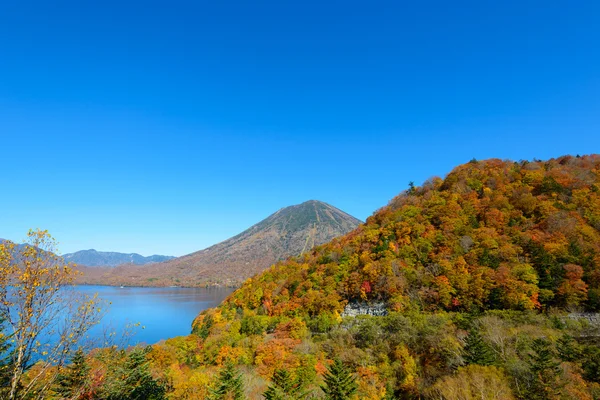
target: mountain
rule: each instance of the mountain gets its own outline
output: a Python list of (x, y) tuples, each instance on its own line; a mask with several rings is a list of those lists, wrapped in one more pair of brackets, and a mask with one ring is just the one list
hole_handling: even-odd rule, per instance
[[(84, 250), (73, 253), (68, 253), (61, 256), (66, 263), (73, 263), (80, 267), (113, 267), (124, 264), (144, 265), (154, 263), (170, 260), (176, 258), (172, 256), (154, 255), (145, 257), (135, 253), (101, 252), (91, 249), (89, 250)], [(16, 251), (22, 251), (27, 245), (25, 244), (16, 244)], [(0, 243), (10, 242), (0, 238)]]
[[(519, 399), (547, 398), (592, 399), (600, 388), (600, 379), (591, 365), (600, 362), (599, 332), (600, 292), (600, 154), (580, 157), (566, 156), (545, 161), (475, 160), (457, 167), (444, 178), (435, 177), (400, 194), (353, 231), (296, 257), (282, 261), (248, 280), (218, 307), (204, 311), (194, 320), (191, 341), (198, 340), (194, 355), (216, 371), (225, 358), (243, 366), (245, 374), (271, 380), (277, 370), (283, 369), (299, 376), (312, 371), (309, 385), (317, 392), (327, 369), (334, 359), (342, 361), (354, 374), (358, 387), (357, 398), (456, 399), (460, 398)], [(177, 343), (166, 344), (162, 352), (177, 351)], [(484, 393), (486, 386), (497, 392)]]
[[(193, 322), (191, 335), (160, 342), (140, 353), (156, 382), (169, 382), (167, 396), (179, 399), (209, 398), (215, 387), (225, 389), (233, 387), (247, 399), (282, 398), (411, 399), (435, 400), (490, 399), (500, 400), (541, 399), (594, 400), (600, 394), (600, 155), (533, 161), (475, 160), (457, 167), (443, 178), (433, 177), (419, 187), (412, 185), (352, 231), (294, 257), (282, 260), (247, 280), (219, 306), (202, 312)], [(135, 373), (129, 356), (115, 347), (88, 356), (97, 373), (94, 377), (107, 388), (114, 380), (109, 371), (119, 371), (119, 376)], [(280, 231), (304, 219), (298, 218), (281, 225), (276, 217), (231, 240), (231, 247), (270, 230)]]
[(176, 285), (195, 286), (210, 284), (235, 285), (270, 266), (277, 261), (302, 254), (317, 245), (327, 242), (356, 228), (361, 221), (330, 205), (319, 201), (313, 200), (281, 209), (267, 218), (234, 237), (203, 250), (164, 262), (140, 267), (131, 265), (121, 266), (111, 269), (83, 269), (84, 275), (81, 282), (121, 285), (156, 286)]
[(123, 264), (128, 264), (143, 265), (165, 261), (176, 258), (172, 256), (154, 255), (146, 257), (136, 253), (102, 252), (92, 249), (88, 250), (83, 250), (72, 253), (64, 254), (63, 257), (66, 262), (72, 262), (78, 265), (83, 265), (91, 267), (102, 266), (114, 267)]
[[(346, 303), (357, 301), (384, 301), (391, 310), (410, 308), (445, 311), (495, 309), (531, 310), (561, 306), (600, 312), (600, 154), (581, 157), (567, 156), (546, 161), (518, 162), (497, 160), (473, 161), (456, 168), (444, 178), (431, 178), (421, 187), (412, 187), (379, 210), (357, 229), (303, 255), (279, 263), (248, 281), (228, 299), (230, 303), (251, 308), (262, 307), (266, 302), (283, 313), (300, 308), (303, 313), (342, 312)], [(263, 294), (259, 302), (249, 301), (257, 291)]]

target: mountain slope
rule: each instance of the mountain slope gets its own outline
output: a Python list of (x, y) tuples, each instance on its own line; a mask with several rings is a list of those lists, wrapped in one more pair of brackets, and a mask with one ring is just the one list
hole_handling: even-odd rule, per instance
[[(567, 156), (545, 162), (515, 162), (496, 160), (476, 161), (456, 167), (445, 179), (432, 178), (421, 187), (412, 189), (398, 196), (357, 229), (307, 253), (300, 259), (281, 262), (247, 282), (229, 298), (229, 303), (248, 308), (259, 308), (268, 303), (272, 313), (295, 313), (300, 309), (303, 313), (340, 312), (348, 301), (383, 301), (393, 310), (409, 309), (470, 311), (501, 308), (521, 310), (555, 307), (577, 307), (600, 311), (600, 154), (582, 157)], [(256, 292), (263, 293), (260, 299), (255, 299)]]
[(135, 253), (103, 252), (92, 249), (88, 250), (83, 250), (72, 253), (63, 254), (63, 257), (66, 262), (72, 262), (78, 265), (83, 265), (91, 267), (100, 266), (105, 266), (112, 267), (123, 264), (128, 264), (143, 265), (165, 261), (176, 258), (172, 256), (154, 255), (145, 257), (139, 254)]
[(111, 270), (101, 269), (96, 270), (84, 269), (83, 282), (123, 285), (154, 286), (174, 285), (195, 286), (207, 284), (223, 284), (230, 285), (237, 284), (280, 260), (297, 255), (354, 229), (360, 224), (359, 220), (328, 204), (318, 201), (311, 200), (298, 205), (283, 208), (245, 231), (229, 239), (203, 250), (165, 262), (139, 267), (130, 265), (117, 267)]
[[(218, 307), (203, 311), (193, 323), (193, 332), (199, 340), (198, 352), (206, 365), (220, 365), (224, 354), (236, 363), (248, 366), (268, 380), (278, 368), (296, 372), (305, 366), (324, 372), (328, 360), (340, 359), (356, 370), (363, 398), (384, 398), (382, 393), (394, 394), (394, 398), (449, 398), (431, 392), (436, 381), (442, 390), (453, 377), (474, 370), (480, 377), (489, 373), (505, 384), (509, 394), (500, 398), (534, 398), (536, 365), (528, 364), (537, 351), (555, 352), (566, 341), (577, 348), (570, 334), (589, 341), (586, 321), (563, 322), (571, 310), (600, 312), (600, 154), (581, 157), (566, 156), (546, 161), (516, 162), (498, 160), (474, 161), (456, 168), (444, 178), (434, 178), (399, 195), (355, 230), (298, 257), (283, 261), (248, 280)], [(592, 361), (570, 364), (578, 357), (564, 357), (562, 367), (574, 372), (554, 377), (577, 393), (563, 398), (592, 399), (586, 382), (578, 372)], [(349, 305), (359, 303), (364, 313), (379, 316), (341, 319)], [(598, 376), (585, 373), (583, 377), (600, 384)], [(476, 359), (489, 350), (491, 362)], [(377, 396), (371, 397), (369, 387), (378, 386)], [(596, 346), (589, 351), (600, 354)]]

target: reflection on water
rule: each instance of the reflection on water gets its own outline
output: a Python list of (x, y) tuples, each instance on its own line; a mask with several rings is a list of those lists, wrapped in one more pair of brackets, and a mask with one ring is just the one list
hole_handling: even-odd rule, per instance
[(164, 339), (177, 336), (190, 334), (192, 321), (202, 310), (216, 306), (226, 298), (233, 290), (229, 288), (148, 288), (96, 286), (89, 286), (83, 285), (75, 287), (78, 291), (91, 296), (97, 293), (100, 298), (110, 303), (109, 310), (99, 326), (94, 327), (90, 332), (91, 338), (100, 340), (107, 330), (116, 331), (117, 337), (121, 336), (127, 324), (139, 323), (140, 327), (135, 330), (136, 334), (126, 343), (132, 345), (138, 343), (152, 344)]

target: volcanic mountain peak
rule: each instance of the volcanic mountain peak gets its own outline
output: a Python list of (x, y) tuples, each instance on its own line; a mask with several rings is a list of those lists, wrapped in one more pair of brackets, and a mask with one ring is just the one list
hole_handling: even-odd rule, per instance
[(256, 225), (251, 228), (255, 228), (262, 229), (273, 226), (288, 231), (294, 231), (305, 228), (313, 224), (317, 224), (326, 223), (343, 230), (348, 224), (357, 225), (361, 223), (361, 221), (338, 209), (326, 203), (315, 200), (310, 200), (300, 204), (286, 207), (281, 209)]
[(210, 251), (219, 249), (231, 254), (242, 250), (232, 246), (236, 244), (244, 246), (244, 252), (247, 248), (258, 240), (275, 253), (278, 259), (300, 254), (316, 245), (321, 244), (335, 237), (352, 230), (359, 225), (361, 221), (338, 209), (326, 203), (314, 200), (310, 200), (300, 204), (283, 208), (241, 233), (225, 241), (206, 249)]
[(283, 208), (239, 234), (231, 238), (200, 251), (164, 262), (143, 266), (121, 266), (109, 271), (85, 271), (84, 282), (123, 285), (154, 286), (175, 285), (196, 286), (206, 284), (237, 284), (268, 267), (278, 261), (289, 257), (299, 255), (315, 246), (325, 243), (356, 228), (361, 221), (326, 203), (314, 199), (300, 204)]

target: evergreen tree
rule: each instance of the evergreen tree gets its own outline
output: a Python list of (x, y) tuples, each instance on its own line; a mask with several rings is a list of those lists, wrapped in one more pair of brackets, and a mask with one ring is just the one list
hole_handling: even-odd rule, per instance
[(532, 348), (532, 352), (529, 356), (529, 362), (530, 370), (533, 376), (533, 381), (528, 394), (528, 398), (534, 400), (544, 400), (554, 398), (559, 392), (561, 387), (560, 380), (560, 363), (555, 360), (555, 353), (549, 340), (538, 338), (533, 341)]
[(222, 370), (219, 375), (216, 387), (210, 391), (211, 393), (210, 400), (241, 400), (245, 398), (242, 377), (236, 370), (232, 362), (228, 362)]
[(600, 383), (600, 349), (596, 346), (586, 346), (584, 353), (583, 351), (584, 357), (582, 363), (583, 373), (584, 371), (583, 377), (587, 380), (593, 382)]
[(350, 371), (344, 367), (343, 363), (337, 358), (329, 368), (324, 377), (325, 385), (321, 386), (321, 388), (325, 394), (327, 400), (341, 400), (350, 399), (353, 394), (357, 391), (357, 385), (354, 377)]
[(407, 192), (408, 192), (408, 194), (412, 195), (416, 193), (416, 190), (415, 185), (413, 181), (412, 181), (410, 182), (409, 183), (409, 188)]
[(57, 378), (57, 385), (55, 392), (65, 398), (78, 398), (86, 392), (89, 387), (89, 374), (90, 368), (86, 361), (85, 356), (82, 350), (78, 349), (74, 355), (71, 364), (65, 368), (65, 371), (60, 373)]
[(125, 381), (125, 385), (131, 389), (129, 400), (156, 400), (163, 399), (165, 395), (165, 388), (153, 378), (149, 370), (149, 367), (146, 355), (150, 349), (148, 348), (142, 350), (138, 349), (134, 350), (129, 356), (129, 358), (125, 365), (125, 369), (127, 373)]
[(273, 376), (271, 385), (268, 388), (263, 395), (266, 400), (294, 400), (306, 398), (307, 393), (302, 391), (302, 384), (298, 378), (293, 379), (290, 373), (286, 370), (276, 370)]
[(582, 352), (580, 347), (578, 343), (569, 335), (566, 334), (557, 340), (557, 350), (559, 358), (564, 361), (571, 362), (577, 361), (581, 358)]
[(135, 348), (125, 359), (125, 361), (115, 366), (111, 371), (110, 375), (106, 379), (107, 383), (103, 388), (100, 398), (108, 400), (161, 400), (165, 398), (166, 389), (165, 386), (153, 378), (149, 369), (149, 364), (146, 356), (151, 347), (144, 348)]
[(494, 364), (495, 356), (490, 346), (486, 343), (478, 329), (472, 327), (465, 341), (465, 361), (469, 364), (474, 364), (486, 366)]

